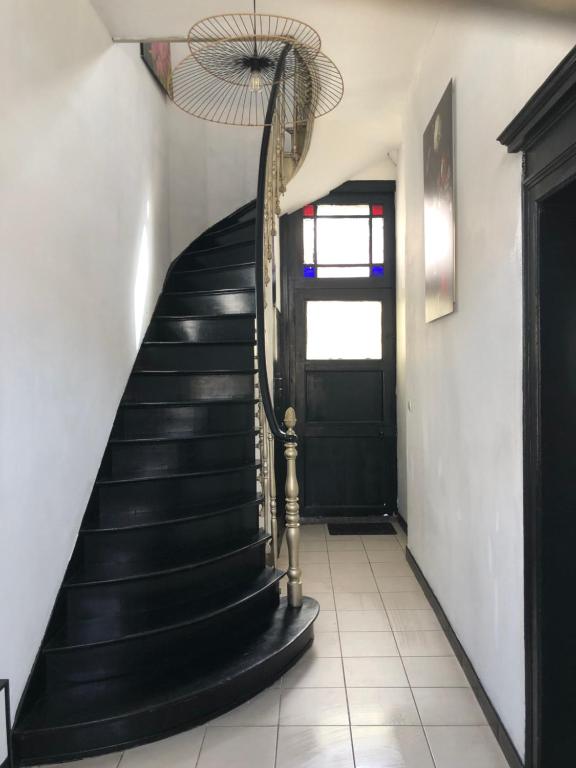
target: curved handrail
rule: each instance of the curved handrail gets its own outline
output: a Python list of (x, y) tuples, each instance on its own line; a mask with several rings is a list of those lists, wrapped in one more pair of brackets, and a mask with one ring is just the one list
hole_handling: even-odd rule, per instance
[(279, 423), (274, 412), (270, 391), (267, 369), (265, 335), (264, 259), (265, 213), (267, 165), (273, 120), (278, 96), (280, 83), (287, 56), (292, 46), (288, 42), (280, 55), (276, 68), (267, 108), (260, 152), (256, 203), (255, 232), (256, 239), (255, 250), (256, 272), (256, 320), (257, 332), (258, 376), (260, 387), (260, 394), (266, 418), (270, 429), (274, 436), (284, 443), (296, 443), (297, 439), (295, 434), (284, 430)]

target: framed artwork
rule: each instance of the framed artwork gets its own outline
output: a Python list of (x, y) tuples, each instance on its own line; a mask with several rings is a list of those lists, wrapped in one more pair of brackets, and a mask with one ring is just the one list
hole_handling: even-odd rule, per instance
[(141, 57), (157, 82), (168, 95), (172, 97), (172, 73), (171, 46), (170, 42), (141, 43)]
[(453, 80), (451, 80), (424, 132), (423, 138), (424, 180), (424, 238), (425, 260), (425, 320), (430, 322), (454, 312), (455, 302), (455, 216), (454, 181)]

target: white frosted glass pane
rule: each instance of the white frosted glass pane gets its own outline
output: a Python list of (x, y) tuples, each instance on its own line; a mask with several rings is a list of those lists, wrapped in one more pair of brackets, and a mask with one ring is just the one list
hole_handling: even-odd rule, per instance
[(368, 266), (364, 267), (317, 267), (317, 278), (349, 278), (370, 277), (370, 271)]
[(307, 360), (365, 359), (382, 359), (381, 302), (365, 301), (308, 301), (307, 306)]
[(317, 208), (317, 216), (368, 216), (370, 213), (369, 205), (319, 205)]
[(304, 263), (309, 264), (314, 264), (314, 219), (304, 219), (303, 224), (303, 243)]
[(317, 219), (317, 263), (334, 265), (343, 264), (366, 264), (369, 260), (369, 219)]
[(372, 262), (375, 264), (384, 264), (384, 218), (376, 218), (372, 220)]

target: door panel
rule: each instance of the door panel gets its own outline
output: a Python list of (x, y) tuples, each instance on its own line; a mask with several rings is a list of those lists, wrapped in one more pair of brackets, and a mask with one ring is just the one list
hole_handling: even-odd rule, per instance
[(383, 379), (381, 371), (359, 371), (315, 370), (310, 366), (306, 366), (306, 422), (361, 422), (381, 421), (383, 417)]

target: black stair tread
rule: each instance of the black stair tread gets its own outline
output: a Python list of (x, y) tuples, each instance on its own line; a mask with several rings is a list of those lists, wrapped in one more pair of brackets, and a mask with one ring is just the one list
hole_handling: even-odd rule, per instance
[[(212, 295), (227, 295), (241, 293), (255, 293), (255, 287), (234, 287), (236, 288), (199, 289), (177, 290), (171, 291), (167, 290), (163, 292), (162, 296), (189, 296)], [(221, 318), (222, 314), (219, 315)]]
[[(188, 268), (171, 273), (180, 276), (190, 274), (198, 275), (197, 274), (218, 272), (250, 267), (255, 267), (255, 260), (250, 260), (252, 261), (241, 262), (230, 264), (206, 267)], [(240, 288), (236, 289), (228, 289), (231, 290), (243, 290)]]
[(226, 340), (204, 341), (172, 340), (159, 340), (143, 341), (142, 346), (150, 347), (153, 346), (166, 347), (189, 346), (214, 346), (218, 345), (233, 346), (255, 346), (256, 342), (255, 337), (254, 340)]
[(123, 409), (136, 408), (194, 407), (202, 406), (223, 405), (255, 404), (259, 402), (257, 398), (235, 397), (229, 397), (227, 398), (212, 398), (198, 399), (186, 401), (163, 401), (141, 402), (122, 402), (119, 407)]
[(156, 321), (168, 321), (191, 320), (208, 320), (212, 319), (225, 320), (231, 320), (243, 318), (255, 318), (255, 312), (229, 313), (224, 314), (220, 313), (209, 312), (204, 314), (186, 314), (168, 315), (164, 314), (160, 315), (154, 315), (153, 320)]
[(98, 478), (95, 483), (96, 486), (121, 485), (122, 484), (160, 480), (168, 480), (178, 478), (205, 476), (224, 474), (247, 469), (258, 469), (260, 464), (251, 462), (246, 464), (221, 467), (214, 469), (206, 469), (188, 472), (166, 472), (162, 474), (154, 474), (150, 475), (115, 479)]
[[(249, 238), (249, 239), (233, 243), (224, 244), (201, 248), (195, 248), (193, 247), (186, 249), (182, 255), (197, 255), (213, 253), (226, 250), (227, 251), (250, 246), (255, 247), (254, 238)], [(209, 232), (205, 234), (213, 235), (218, 234), (217, 232)]]
[[(69, 728), (81, 724), (108, 722), (161, 708), (169, 703), (190, 701), (208, 691), (220, 688), (224, 689), (253, 672), (257, 668), (271, 662), (294, 643), (303, 632), (310, 629), (319, 612), (318, 603), (311, 598), (304, 598), (302, 607), (294, 611), (283, 597), (266, 630), (257, 634), (254, 638), (231, 650), (227, 656), (219, 655), (208, 664), (208, 658), (204, 659), (202, 670), (189, 666), (173, 669), (171, 674), (164, 669), (149, 669), (145, 675), (124, 677), (55, 689), (48, 695), (39, 699), (20, 721), (14, 733), (17, 737), (27, 733)], [(202, 721), (219, 713), (204, 713)], [(228, 700), (228, 709), (241, 702)], [(246, 695), (252, 695), (251, 689)]]
[(105, 526), (97, 525), (97, 512), (94, 519), (88, 517), (80, 530), (80, 535), (95, 535), (123, 531), (130, 531), (176, 524), (185, 523), (191, 520), (199, 520), (237, 510), (250, 505), (262, 503), (263, 499), (262, 495), (244, 495), (223, 499), (203, 505), (185, 507), (176, 509), (172, 508), (161, 510), (137, 510), (129, 513), (129, 521), (125, 525)]
[(155, 376), (162, 375), (173, 375), (177, 376), (186, 375), (191, 375), (195, 376), (200, 375), (218, 375), (241, 374), (256, 374), (259, 370), (256, 368), (251, 368), (241, 369), (236, 368), (232, 369), (218, 369), (196, 370), (180, 370), (168, 369), (164, 370), (156, 369), (149, 369), (133, 370), (131, 375), (151, 375)]
[[(140, 612), (126, 616), (126, 621), (121, 628), (113, 627), (111, 635), (110, 624), (106, 617), (95, 619), (78, 620), (71, 626), (65, 625), (52, 635), (44, 649), (45, 653), (61, 652), (81, 647), (85, 648), (169, 631), (185, 626), (205, 622), (243, 604), (278, 583), (285, 575), (285, 571), (267, 568), (247, 585), (243, 585), (242, 589), (224, 594), (220, 593), (212, 594), (205, 603), (200, 603), (197, 598), (188, 603), (165, 606), (161, 611), (149, 612)], [(85, 637), (90, 637), (90, 641), (84, 641)]]
[(230, 432), (207, 433), (180, 435), (172, 434), (168, 436), (136, 438), (110, 438), (108, 445), (131, 445), (162, 444), (176, 442), (183, 442), (195, 440), (213, 439), (235, 437), (259, 433), (256, 429), (243, 430)]
[(149, 570), (133, 572), (134, 570), (147, 564), (133, 561), (123, 562), (108, 562), (106, 578), (86, 579), (82, 572), (67, 574), (63, 582), (63, 588), (72, 589), (82, 587), (110, 584), (154, 578), (201, 568), (209, 564), (220, 560), (224, 560), (247, 550), (256, 548), (266, 543), (272, 537), (261, 529), (257, 535), (247, 541), (233, 542), (226, 541), (227, 548), (216, 552), (202, 553), (198, 559), (185, 564), (166, 568), (154, 568)]

